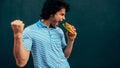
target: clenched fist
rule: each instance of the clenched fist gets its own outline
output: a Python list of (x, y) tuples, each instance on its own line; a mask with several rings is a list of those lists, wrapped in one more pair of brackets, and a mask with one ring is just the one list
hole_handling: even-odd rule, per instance
[(11, 26), (13, 30), (14, 34), (22, 33), (20, 34), (22, 34), (24, 28), (24, 24), (23, 21), (19, 20), (15, 20), (11, 22)]

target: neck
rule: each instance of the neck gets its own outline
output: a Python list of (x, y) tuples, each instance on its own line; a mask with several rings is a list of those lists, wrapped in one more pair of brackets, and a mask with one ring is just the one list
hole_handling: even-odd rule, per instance
[(50, 21), (49, 20), (41, 19), (41, 22), (45, 24), (49, 29), (50, 26)]

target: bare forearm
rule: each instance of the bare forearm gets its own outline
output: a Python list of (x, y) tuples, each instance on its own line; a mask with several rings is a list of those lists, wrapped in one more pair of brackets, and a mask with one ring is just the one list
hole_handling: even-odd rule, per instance
[(20, 35), (14, 34), (14, 56), (16, 60), (16, 64), (21, 67), (25, 65), (28, 59), (28, 57), (23, 45), (22, 38), (22, 34)]
[(14, 53), (15, 59), (21, 59), (22, 57), (22, 55), (24, 52), (22, 40), (22, 36), (18, 35), (19, 36), (15, 35), (14, 36)]
[(74, 41), (68, 41), (67, 44), (66, 48), (64, 49), (64, 53), (66, 58), (70, 58), (69, 57), (72, 51), (73, 47), (73, 45)]

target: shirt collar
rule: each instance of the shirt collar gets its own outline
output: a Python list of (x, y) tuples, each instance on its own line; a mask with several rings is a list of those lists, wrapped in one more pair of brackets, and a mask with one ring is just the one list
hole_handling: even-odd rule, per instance
[[(47, 28), (48, 28), (44, 23), (39, 20), (37, 23), (38, 27)], [(55, 28), (57, 27), (52, 27), (52, 26), (49, 28)]]
[(47, 28), (47, 26), (39, 20), (37, 23), (38, 27)]

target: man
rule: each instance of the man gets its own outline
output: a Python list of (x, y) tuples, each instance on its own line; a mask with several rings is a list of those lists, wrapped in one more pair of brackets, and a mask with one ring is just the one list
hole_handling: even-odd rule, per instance
[[(51, 0), (53, 1), (47, 0), (49, 1), (46, 1), (42, 9), (41, 18), (38, 22), (31, 25), (24, 29), (24, 23), (22, 21), (18, 20), (13, 21), (11, 24), (12, 30), (13, 28), (14, 36), (14, 55), (16, 62), (17, 66), (22, 67), (24, 67), (26, 65), (29, 58), (30, 52), (32, 53), (32, 54), (34, 65), (35, 68), (70, 68), (68, 61), (67, 63), (67, 59), (70, 55), (73, 47), (74, 40), (76, 37), (76, 33), (73, 34), (69, 32), (66, 33), (68, 41), (66, 45), (64, 34), (61, 28), (58, 27), (59, 22), (65, 20), (65, 15), (69, 8), (69, 5), (66, 3), (62, 1), (58, 0)], [(74, 26), (73, 29), (75, 30)]]

